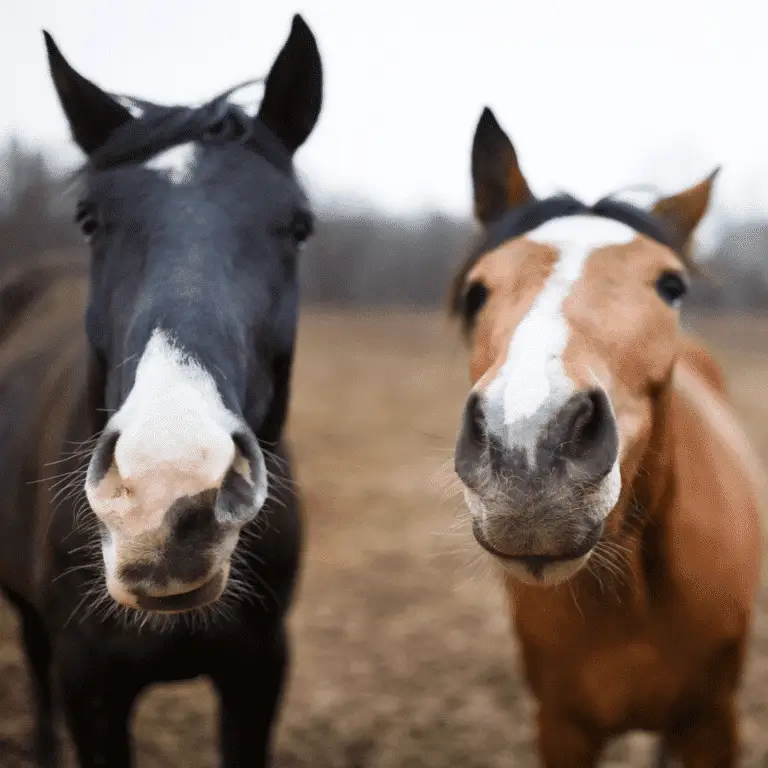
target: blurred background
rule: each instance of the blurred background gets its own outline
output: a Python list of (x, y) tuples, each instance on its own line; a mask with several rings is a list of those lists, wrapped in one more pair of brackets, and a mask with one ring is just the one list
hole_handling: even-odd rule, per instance
[[(30, 0), (5, 9), (0, 69), (0, 268), (47, 250), (71, 249), (85, 258), (64, 178), (82, 159), (71, 141), (48, 74), (41, 29), (49, 29), (73, 67), (106, 89), (166, 103), (199, 102), (240, 81), (264, 75), (286, 37), (293, 12), (301, 12), (318, 38), (325, 71), (325, 102), (318, 127), (296, 159), (320, 221), (302, 258), (303, 308), (289, 428), (309, 530), (304, 573), (293, 616), (295, 664), (278, 736), (278, 767), (362, 768), (534, 766), (532, 715), (508, 629), (501, 589), (460, 522), (461, 503), (451, 473), (451, 450), (468, 381), (466, 352), (444, 312), (446, 289), (473, 233), (468, 152), (482, 107), (488, 104), (512, 139), (535, 194), (564, 190), (590, 201), (618, 189), (647, 197), (678, 192), (722, 165), (710, 213), (698, 231), (697, 257), (708, 268), (687, 299), (683, 322), (710, 343), (727, 372), (731, 393), (764, 460), (768, 457), (768, 122), (763, 85), (768, 68), (768, 6), (757, 0), (646, 0), (640, 5), (597, 0), (448, 1), (441, 4), (315, 0), (258, 3), (241, 0), (108, 3), (91, 0)], [(205, 681), (159, 688), (141, 699), (136, 720), (139, 766), (211, 766), (215, 747), (214, 700)], [(13, 614), (0, 605), (0, 766), (28, 766), (28, 700)], [(768, 766), (768, 594), (763, 594), (743, 692), (744, 766)], [(610, 748), (607, 765), (647, 765), (648, 742), (634, 736)]]

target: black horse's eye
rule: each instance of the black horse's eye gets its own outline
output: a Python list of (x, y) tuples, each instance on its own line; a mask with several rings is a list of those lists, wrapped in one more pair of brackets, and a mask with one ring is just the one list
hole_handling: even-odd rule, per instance
[(310, 214), (303, 212), (295, 216), (290, 228), (291, 235), (298, 244), (304, 244), (312, 234), (313, 230), (313, 220)]
[(225, 141), (233, 141), (242, 137), (246, 132), (246, 128), (240, 116), (233, 112), (228, 112), (219, 119), (209, 125), (203, 135), (203, 140), (220, 142)]
[(275, 231), (278, 237), (286, 239), (294, 246), (302, 246), (313, 232), (313, 216), (307, 211), (297, 211), (287, 225), (282, 225), (278, 226)]
[(687, 284), (682, 274), (672, 271), (668, 271), (661, 274), (656, 283), (656, 289), (660, 297), (670, 306), (677, 307), (687, 291)]
[(469, 286), (464, 295), (462, 306), (462, 310), (465, 320), (471, 323), (487, 301), (489, 294), (487, 287), (482, 282), (472, 282)]
[(76, 207), (75, 221), (80, 228), (86, 240), (90, 241), (98, 229), (99, 225), (95, 211), (89, 203), (79, 202)]

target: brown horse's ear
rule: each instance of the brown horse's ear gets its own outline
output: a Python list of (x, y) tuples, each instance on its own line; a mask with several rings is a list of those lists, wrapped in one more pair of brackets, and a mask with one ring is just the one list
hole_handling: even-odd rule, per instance
[(661, 199), (654, 204), (652, 212), (660, 218), (670, 223), (679, 234), (687, 251), (693, 232), (707, 211), (714, 181), (720, 171), (719, 165), (708, 177), (694, 186), (676, 195)]
[(506, 210), (517, 207), (533, 199), (533, 196), (519, 166), (515, 150), (510, 140), (497, 121), (492, 111), (486, 107), (483, 111), (475, 131), (471, 156), (471, 168), (474, 191), (474, 209), (476, 217), (483, 225), (487, 225), (503, 214)]

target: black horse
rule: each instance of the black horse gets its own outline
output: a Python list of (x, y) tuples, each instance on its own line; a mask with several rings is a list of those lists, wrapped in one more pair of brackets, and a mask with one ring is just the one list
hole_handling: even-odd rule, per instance
[(74, 138), (88, 158), (76, 179), (79, 192), (76, 218), (92, 251), (86, 265), (54, 259), (17, 270), (0, 282), (0, 585), (19, 612), (24, 643), (34, 681), (37, 710), (36, 753), (41, 767), (57, 763), (53, 708), (56, 689), (82, 766), (121, 768), (132, 765), (129, 719), (136, 697), (149, 683), (209, 675), (219, 695), (222, 764), (228, 768), (266, 766), (288, 660), (285, 621), (300, 561), (300, 513), (283, 438), (298, 312), (297, 256), (313, 225), (310, 206), (294, 174), (293, 155), (313, 130), (322, 104), (322, 69), (315, 38), (298, 15), (271, 69), (256, 115), (239, 105), (235, 88), (198, 107), (168, 107), (107, 93), (71, 69), (47, 32), (45, 38), (53, 80)]

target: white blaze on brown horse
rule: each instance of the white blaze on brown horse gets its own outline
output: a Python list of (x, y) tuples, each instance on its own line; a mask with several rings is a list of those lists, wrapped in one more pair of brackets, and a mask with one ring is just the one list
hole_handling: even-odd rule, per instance
[(656, 731), (662, 737), (661, 765), (669, 754), (688, 768), (728, 768), (737, 764), (738, 720), (735, 701), (760, 578), (762, 545), (760, 469), (727, 399), (723, 375), (707, 350), (680, 330), (679, 307), (689, 281), (691, 238), (708, 205), (715, 175), (646, 211), (607, 198), (590, 207), (566, 196), (537, 201), (520, 170), (513, 146), (488, 109), (477, 126), (472, 155), (475, 211), (486, 238), (455, 280), (452, 310), (461, 317), (471, 346), (471, 384), (456, 450), (456, 470), (463, 484), (476, 540), (501, 565), (526, 676), (538, 704), (538, 748), (545, 768), (588, 768), (596, 765), (607, 740), (630, 730)]

